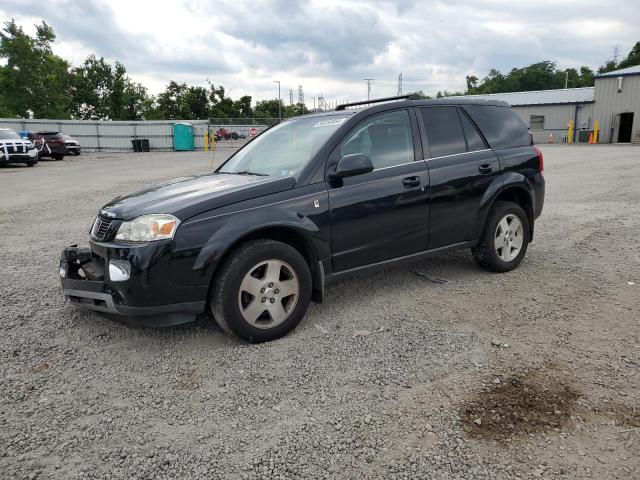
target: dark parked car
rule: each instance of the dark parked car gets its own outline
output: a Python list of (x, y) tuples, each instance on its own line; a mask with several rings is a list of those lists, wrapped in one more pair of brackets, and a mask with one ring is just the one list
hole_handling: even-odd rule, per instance
[(55, 160), (62, 160), (67, 152), (64, 139), (61, 133), (53, 131), (43, 131), (35, 133), (29, 132), (28, 137), (35, 145), (38, 151), (38, 158), (41, 159), (49, 157)]
[(235, 140), (241, 138), (246, 138), (246, 135), (236, 130), (229, 129), (225, 128), (220, 128), (216, 133), (216, 140), (225, 139), (233, 139)]
[(400, 97), (367, 108), (338, 110), (289, 119), (273, 126), (245, 145), (213, 173), (184, 178), (116, 198), (101, 209), (90, 231), (90, 248), (69, 247), (63, 253), (59, 270), (64, 294), (71, 303), (107, 313), (137, 317), (146, 325), (169, 325), (193, 320), (198, 314), (209, 313), (226, 330), (255, 343), (286, 335), (303, 319), (311, 300), (322, 301), (327, 282), (355, 273), (454, 250), (470, 248), (477, 263), (488, 271), (505, 272), (519, 266), (533, 237), (535, 219), (542, 213), (544, 194), (542, 153), (532, 144), (526, 126), (506, 103), (464, 99), (422, 100)]
[(13, 130), (5, 128), (0, 128), (0, 165), (23, 163), (30, 167), (38, 163), (37, 152), (34, 145), (30, 140), (22, 138), (18, 133)]
[(81, 154), (81, 147), (78, 141), (73, 138), (67, 134), (60, 134), (64, 142), (66, 153), (77, 156)]

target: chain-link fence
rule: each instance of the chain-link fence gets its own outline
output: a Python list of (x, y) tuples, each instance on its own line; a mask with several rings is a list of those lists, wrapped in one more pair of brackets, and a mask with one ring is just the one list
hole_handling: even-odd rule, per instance
[(41, 131), (53, 131), (60, 132), (70, 135), (78, 141), (84, 151), (133, 151), (132, 140), (145, 139), (149, 140), (150, 151), (174, 150), (172, 126), (176, 123), (187, 123), (193, 125), (195, 150), (204, 150), (206, 134), (211, 138), (221, 127), (236, 133), (238, 138), (251, 137), (251, 133), (258, 134), (272, 124), (278, 123), (277, 119), (267, 119), (263, 118), (249, 119), (240, 119), (180, 120), (139, 121), (59, 120), (35, 119), (0, 119), (0, 128), (9, 128), (19, 132), (24, 131), (36, 132)]

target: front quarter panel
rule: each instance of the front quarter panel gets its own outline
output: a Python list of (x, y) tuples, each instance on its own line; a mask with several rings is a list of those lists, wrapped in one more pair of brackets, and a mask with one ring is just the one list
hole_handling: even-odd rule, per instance
[(329, 213), (328, 197), (326, 186), (323, 182), (296, 188), (266, 196), (245, 201), (198, 215), (182, 223), (176, 235), (176, 242), (171, 263), (171, 281), (177, 285), (208, 285), (220, 261), (231, 248), (247, 236), (269, 228), (284, 228), (292, 230), (304, 237), (312, 247), (315, 260), (321, 260), (330, 256)]

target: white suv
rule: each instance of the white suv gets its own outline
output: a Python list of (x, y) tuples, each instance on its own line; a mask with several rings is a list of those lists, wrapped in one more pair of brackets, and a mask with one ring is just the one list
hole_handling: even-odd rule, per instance
[(34, 144), (30, 140), (22, 138), (13, 130), (5, 128), (0, 128), (0, 165), (4, 165), (12, 163), (24, 163), (30, 167), (38, 163), (38, 158), (37, 151)]

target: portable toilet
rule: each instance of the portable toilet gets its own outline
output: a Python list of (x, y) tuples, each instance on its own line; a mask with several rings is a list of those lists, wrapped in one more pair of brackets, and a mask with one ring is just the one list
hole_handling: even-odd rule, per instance
[(176, 123), (172, 125), (174, 150), (177, 151), (191, 151), (195, 149), (194, 140), (194, 130), (193, 125), (186, 123)]

